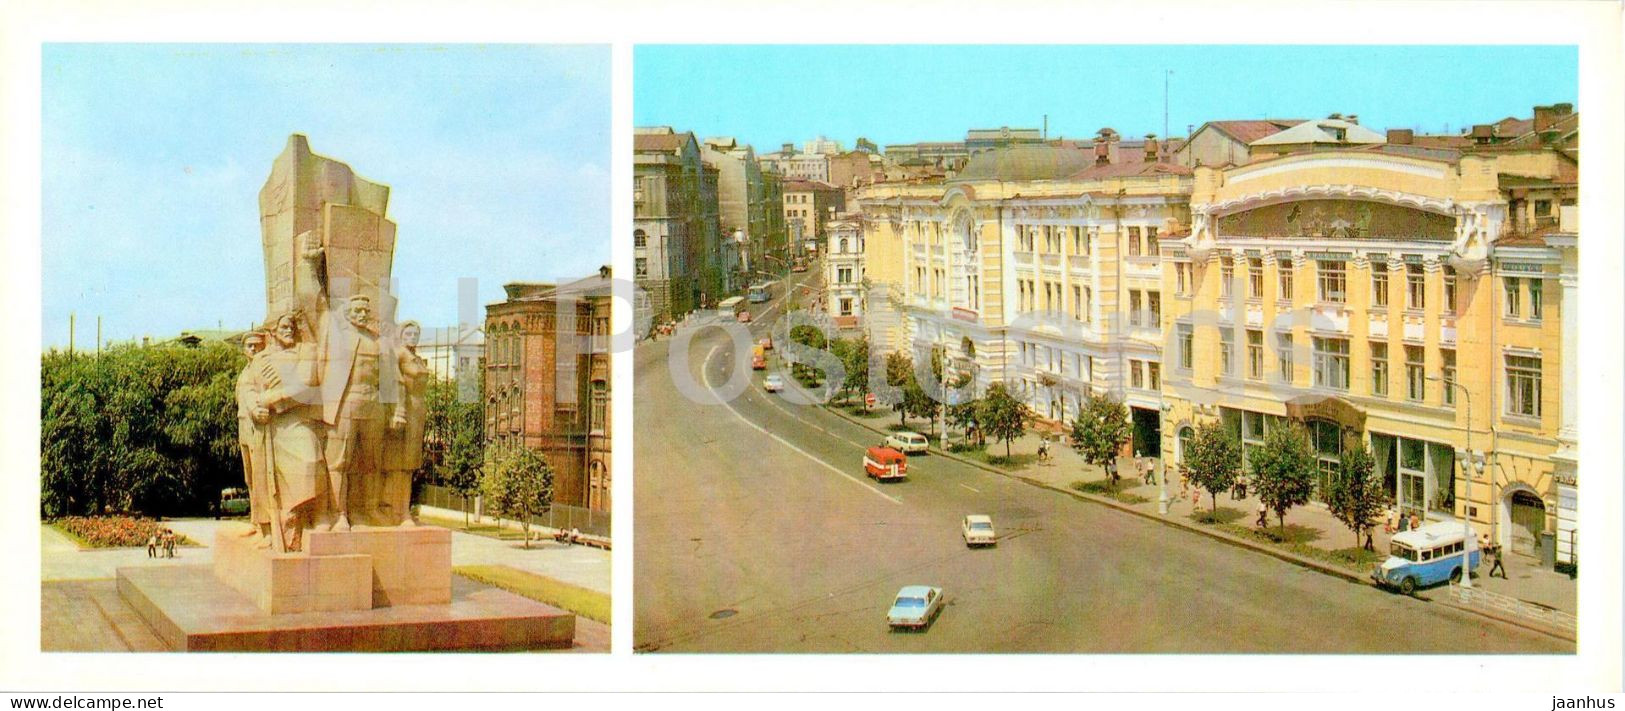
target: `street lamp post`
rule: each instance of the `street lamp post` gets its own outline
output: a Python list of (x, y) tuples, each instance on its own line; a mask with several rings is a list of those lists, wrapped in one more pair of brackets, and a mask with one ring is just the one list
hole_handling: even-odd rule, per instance
[(1447, 386), (1459, 389), (1463, 396), (1466, 409), (1466, 430), (1464, 478), (1462, 510), (1462, 516), (1464, 532), (1462, 575), (1461, 586), (1470, 590), (1473, 586), (1471, 582), (1470, 555), (1476, 544), (1476, 537), (1472, 535), (1471, 518), (1468, 514), (1468, 507), (1471, 501), (1471, 482), (1476, 470), (1474, 453), (1471, 447), (1471, 438), (1472, 434), (1470, 392), (1465, 386), (1453, 380), (1446, 380), (1438, 376), (1428, 376), (1426, 380), (1444, 383)]
[[(1159, 515), (1168, 515), (1170, 502), (1168, 496), (1167, 481), (1169, 469), (1165, 460), (1162, 460), (1160, 465), (1161, 469), (1158, 473), (1159, 494), (1158, 501)], [(1159, 439), (1165, 431), (1166, 425), (1166, 416), (1171, 409), (1171, 405), (1164, 403), (1159, 408)], [(1183, 457), (1183, 452), (1179, 450), (1179, 441), (1177, 432), (1175, 437), (1176, 451)]]

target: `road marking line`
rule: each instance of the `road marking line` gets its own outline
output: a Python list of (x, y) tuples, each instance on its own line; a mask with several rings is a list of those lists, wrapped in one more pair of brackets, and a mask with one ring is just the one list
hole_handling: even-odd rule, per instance
[[(746, 425), (764, 434), (795, 451), (871, 492), (896, 504), (903, 504), (902, 500), (885, 493), (847, 473), (779, 436), (752, 422), (732, 407), (731, 403), (724, 399), (718, 398), (729, 412)], [(708, 365), (721, 346), (714, 345), (708, 353), (702, 366), (706, 387), (715, 389), (710, 380)]]
[(969, 490), (977, 493), (981, 493), (980, 491), (974, 488), (960, 482), (960, 486)]

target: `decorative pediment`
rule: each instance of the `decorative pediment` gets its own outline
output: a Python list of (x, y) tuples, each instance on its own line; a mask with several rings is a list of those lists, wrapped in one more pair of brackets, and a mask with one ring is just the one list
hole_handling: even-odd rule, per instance
[(1217, 231), (1225, 236), (1296, 239), (1381, 240), (1429, 240), (1450, 241), (1455, 239), (1457, 228), (1456, 217), (1400, 204), (1356, 199), (1323, 198), (1277, 202), (1221, 215), (1217, 219)]

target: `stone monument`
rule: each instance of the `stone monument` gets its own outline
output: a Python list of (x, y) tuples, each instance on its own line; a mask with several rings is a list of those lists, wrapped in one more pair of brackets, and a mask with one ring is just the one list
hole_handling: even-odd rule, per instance
[(292, 135), (259, 195), (266, 282), (266, 325), (243, 338), (248, 364), (237, 379), (239, 443), (251, 507), (248, 523), (222, 527), (213, 544), (212, 582), (180, 591), (187, 581), (148, 569), (119, 569), (120, 592), (174, 645), (189, 649), (359, 649), (370, 650), (556, 646), (573, 638), (574, 617), (493, 588), (454, 602), (449, 529), (417, 525), (410, 510), (411, 478), (422, 462), (426, 389), (431, 373), (416, 348), (421, 329), (415, 321), (396, 325), (390, 279), (397, 227), (386, 215), (390, 189), (356, 175), (347, 164), (312, 153), (304, 136)]

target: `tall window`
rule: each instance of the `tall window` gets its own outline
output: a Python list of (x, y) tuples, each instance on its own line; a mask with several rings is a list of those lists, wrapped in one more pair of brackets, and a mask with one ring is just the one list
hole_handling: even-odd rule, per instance
[(1131, 370), (1131, 387), (1138, 389), (1143, 389), (1144, 385), (1142, 370), (1142, 362), (1137, 360), (1130, 360)]
[(647, 258), (641, 257), (637, 257), (635, 260), (635, 275), (639, 277), (644, 277), (648, 275), (647, 262)]
[(1152, 390), (1160, 390), (1160, 363), (1156, 362), (1146, 362), (1147, 372), (1148, 388)]
[(1220, 292), (1221, 298), (1229, 298), (1232, 294), (1234, 275), (1234, 261), (1232, 257), (1221, 257), (1221, 273)]
[(1248, 361), (1247, 378), (1259, 381), (1263, 376), (1264, 359), (1263, 336), (1262, 331), (1249, 329), (1247, 333), (1247, 351)]
[(1158, 231), (1156, 227), (1146, 227), (1146, 252), (1148, 255), (1157, 256), (1159, 248), (1158, 241)]
[(1371, 266), (1372, 306), (1377, 307), (1386, 307), (1388, 303), (1388, 266), (1385, 261), (1377, 261), (1373, 260)]
[(1505, 303), (1505, 315), (1509, 318), (1517, 318), (1520, 314), (1520, 279), (1516, 277), (1504, 277)]
[(1080, 255), (1087, 254), (1086, 242), (1083, 237), (1083, 229), (1079, 226), (1069, 226), (1069, 232), (1072, 242), (1073, 254)]
[(1226, 326), (1220, 328), (1220, 358), (1221, 364), (1220, 373), (1226, 376), (1233, 375), (1234, 358), (1234, 329)]
[(1248, 297), (1252, 299), (1261, 299), (1263, 296), (1263, 271), (1262, 258), (1248, 258), (1248, 276), (1249, 280)]
[(635, 230), (634, 237), (634, 244), (635, 248), (642, 248), (646, 247), (647, 235), (644, 230), (638, 229), (640, 230)]
[(1131, 325), (1138, 326), (1142, 324), (1141, 313), (1141, 292), (1138, 290), (1130, 290), (1129, 294), (1130, 300), (1130, 321)]
[(1317, 386), (1347, 391), (1349, 378), (1349, 343), (1347, 339), (1314, 337), (1312, 341), (1313, 348), (1314, 382)]
[(1176, 329), (1180, 369), (1188, 371), (1193, 368), (1193, 328), (1191, 324), (1177, 324)]
[(1072, 285), (1073, 295), (1072, 314), (1075, 319), (1080, 321), (1084, 320), (1082, 298), (1082, 287), (1078, 285)]
[(1149, 321), (1148, 325), (1156, 327), (1160, 327), (1160, 292), (1154, 291), (1146, 292)]
[(1371, 364), (1371, 392), (1373, 396), (1385, 397), (1388, 393), (1389, 366), (1388, 361), (1388, 344), (1379, 342), (1370, 342)]
[(1528, 286), (1530, 319), (1537, 321), (1541, 320), (1543, 315), (1542, 292), (1543, 280), (1539, 278), (1530, 278)]
[(1508, 414), (1530, 417), (1539, 417), (1541, 413), (1540, 405), (1541, 395), (1541, 359), (1538, 357), (1506, 355), (1507, 408)]
[(1425, 282), (1422, 264), (1410, 263), (1406, 265), (1407, 299), (1407, 308), (1417, 310), (1425, 309)]
[(1289, 256), (1278, 255), (1276, 260), (1278, 276), (1278, 301), (1291, 302), (1295, 299), (1292, 260)]
[(1190, 273), (1191, 265), (1187, 263), (1175, 263), (1176, 285), (1176, 294), (1182, 296), (1187, 296), (1191, 293), (1189, 287), (1190, 281)]
[(1294, 346), (1293, 337), (1290, 333), (1278, 333), (1276, 347), (1278, 363), (1278, 375), (1283, 383), (1293, 383), (1293, 350)]
[(1443, 390), (1442, 399), (1444, 405), (1450, 407), (1455, 406), (1456, 390), (1456, 351), (1452, 349), (1441, 349)]
[(1127, 228), (1128, 236), (1128, 244), (1129, 256), (1140, 256), (1142, 253), (1142, 247), (1140, 239), (1140, 227), (1131, 226)]
[(1457, 277), (1456, 270), (1452, 267), (1447, 266), (1443, 268), (1445, 297), (1445, 311), (1452, 314), (1456, 313), (1458, 309), (1457, 292)]
[(1340, 260), (1317, 260), (1318, 290), (1318, 297), (1321, 302), (1342, 303), (1346, 301), (1346, 278), (1345, 263)]
[(1085, 286), (1083, 289), (1082, 312), (1081, 319), (1085, 322), (1089, 322), (1091, 318), (1091, 313), (1092, 291), (1090, 287)]
[(1424, 357), (1424, 350), (1422, 346), (1404, 346), (1406, 359), (1407, 399), (1414, 401), (1423, 401), (1425, 392)]

